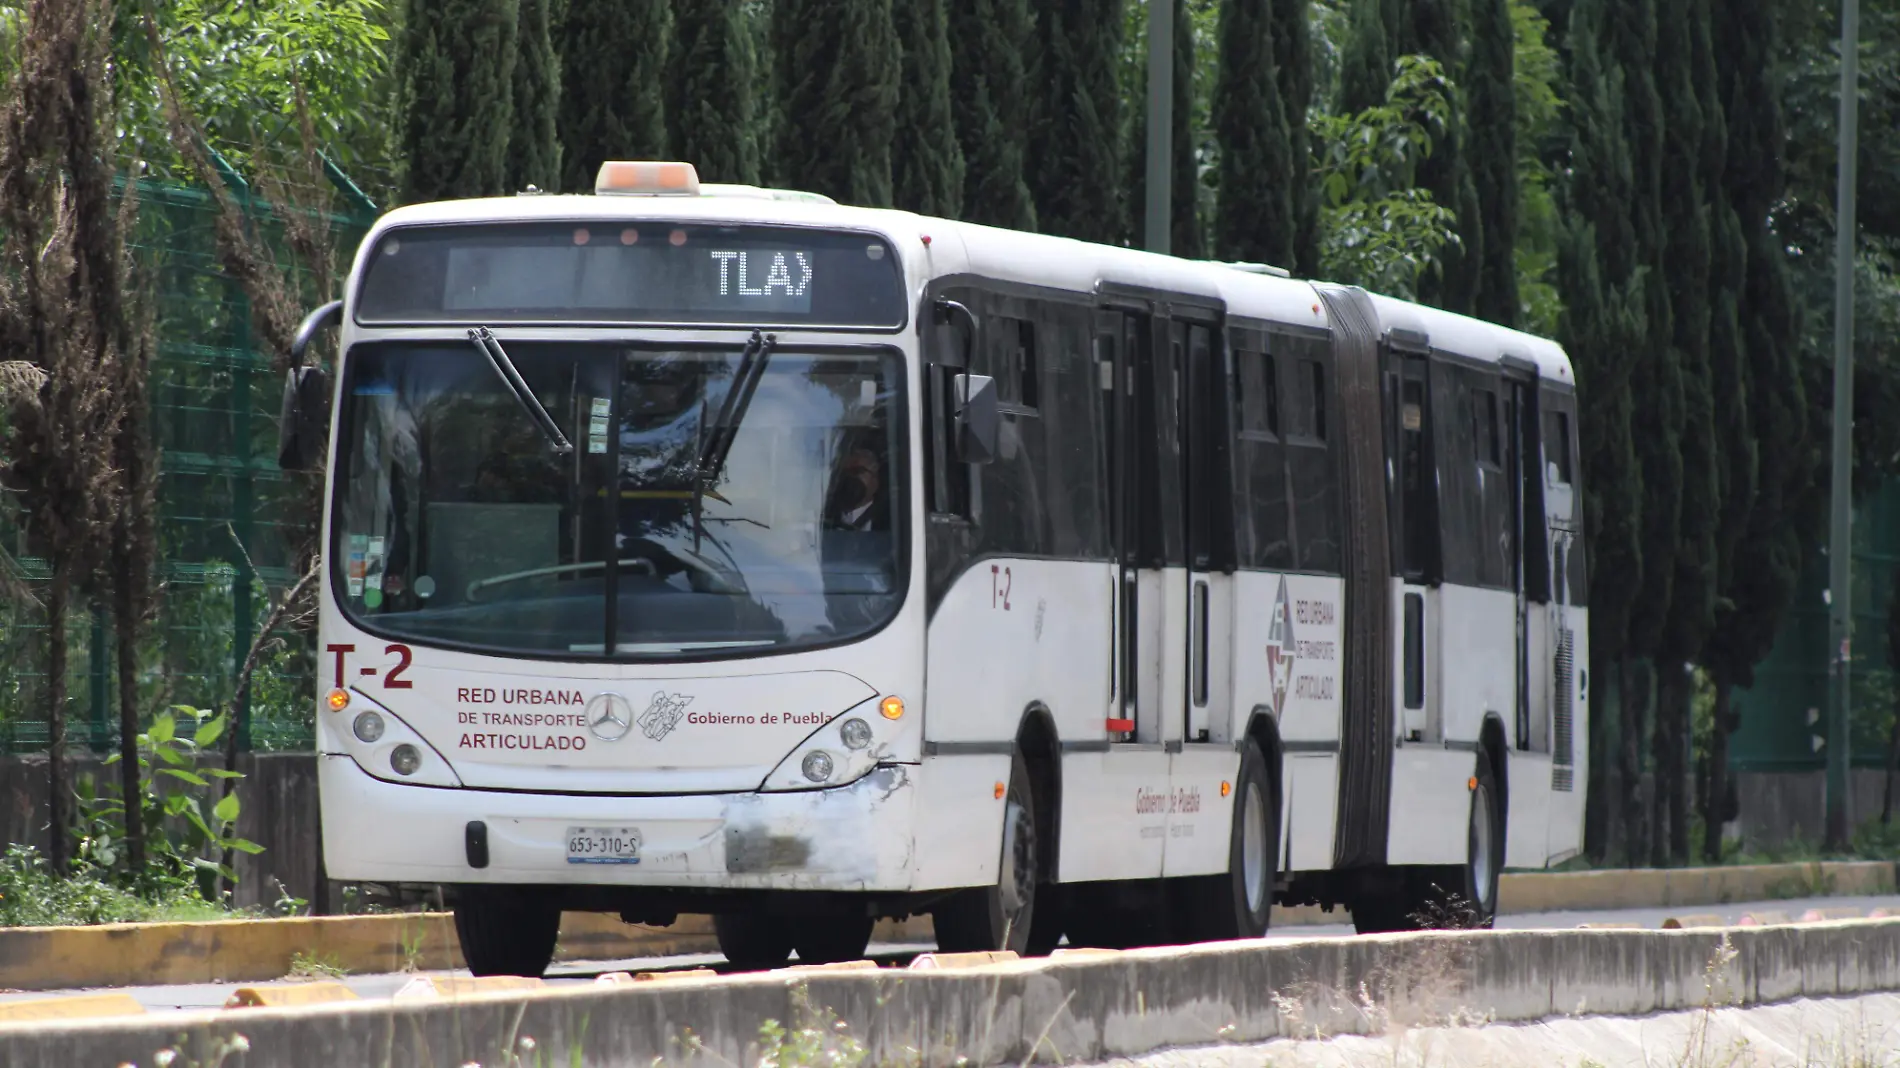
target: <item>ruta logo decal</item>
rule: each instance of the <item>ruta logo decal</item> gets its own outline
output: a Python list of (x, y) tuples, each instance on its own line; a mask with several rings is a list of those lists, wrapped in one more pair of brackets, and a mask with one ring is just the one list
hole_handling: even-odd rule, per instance
[(693, 701), (693, 697), (681, 694), (668, 695), (664, 691), (656, 692), (649, 707), (639, 716), (637, 722), (644, 735), (651, 740), (658, 741), (670, 734), (684, 718), (686, 707)]
[(1272, 701), (1272, 711), (1276, 717), (1283, 715), (1286, 694), (1290, 683), (1297, 645), (1294, 638), (1292, 613), (1286, 578), (1281, 576), (1274, 607), (1270, 616), (1266, 652)]

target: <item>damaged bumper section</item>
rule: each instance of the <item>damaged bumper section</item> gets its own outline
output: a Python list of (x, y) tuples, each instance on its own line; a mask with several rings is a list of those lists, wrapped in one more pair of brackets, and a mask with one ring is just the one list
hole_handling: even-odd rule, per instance
[[(804, 791), (654, 796), (586, 796), (422, 787), (384, 782), (368, 776), (346, 755), (326, 755), (320, 759), (320, 786), (324, 800), (323, 845), (330, 878), (384, 882), (473, 883), (780, 890), (908, 891), (913, 843), (912, 807), (919, 766), (883, 764), (849, 785)], [(622, 852), (615, 864), (576, 861), (570, 840), (579, 829), (610, 829)], [(485, 855), (471, 856), (469, 825), (481, 823)]]

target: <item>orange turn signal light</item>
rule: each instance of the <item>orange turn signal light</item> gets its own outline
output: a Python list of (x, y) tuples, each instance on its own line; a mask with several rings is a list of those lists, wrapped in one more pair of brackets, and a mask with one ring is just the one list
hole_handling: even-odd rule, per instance
[(1467, 787), (1469, 791), (1475, 792), (1478, 784), (1478, 780), (1475, 776), (1468, 779)]
[(880, 704), (880, 712), (884, 718), (894, 721), (900, 719), (904, 714), (905, 708), (904, 703), (900, 697), (893, 695), (884, 698)]
[(1221, 781), (1219, 791), (1221, 797), (1226, 797), (1230, 795), (1232, 788), (1231, 783), (1227, 781)]
[(331, 690), (326, 697), (327, 704), (332, 711), (342, 711), (350, 702), (350, 697), (347, 691), (339, 688)]
[(1006, 784), (998, 780), (994, 785), (994, 798), (999, 800), (1003, 798), (1007, 791)]

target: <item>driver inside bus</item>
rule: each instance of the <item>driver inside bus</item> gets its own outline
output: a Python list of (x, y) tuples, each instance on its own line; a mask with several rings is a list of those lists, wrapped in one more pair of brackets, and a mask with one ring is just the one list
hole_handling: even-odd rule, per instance
[(855, 448), (848, 452), (833, 479), (825, 511), (826, 524), (830, 529), (861, 531), (884, 531), (889, 529), (888, 517), (882, 494), (881, 464), (875, 452), (867, 448)]

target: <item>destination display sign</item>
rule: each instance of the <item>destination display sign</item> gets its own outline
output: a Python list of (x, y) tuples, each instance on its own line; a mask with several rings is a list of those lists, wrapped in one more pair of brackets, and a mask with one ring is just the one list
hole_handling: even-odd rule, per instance
[(907, 309), (900, 270), (890, 246), (877, 235), (777, 227), (588, 222), (404, 227), (386, 232), (371, 251), (357, 299), (356, 319), (364, 324), (543, 322), (777, 323), (901, 328)]

